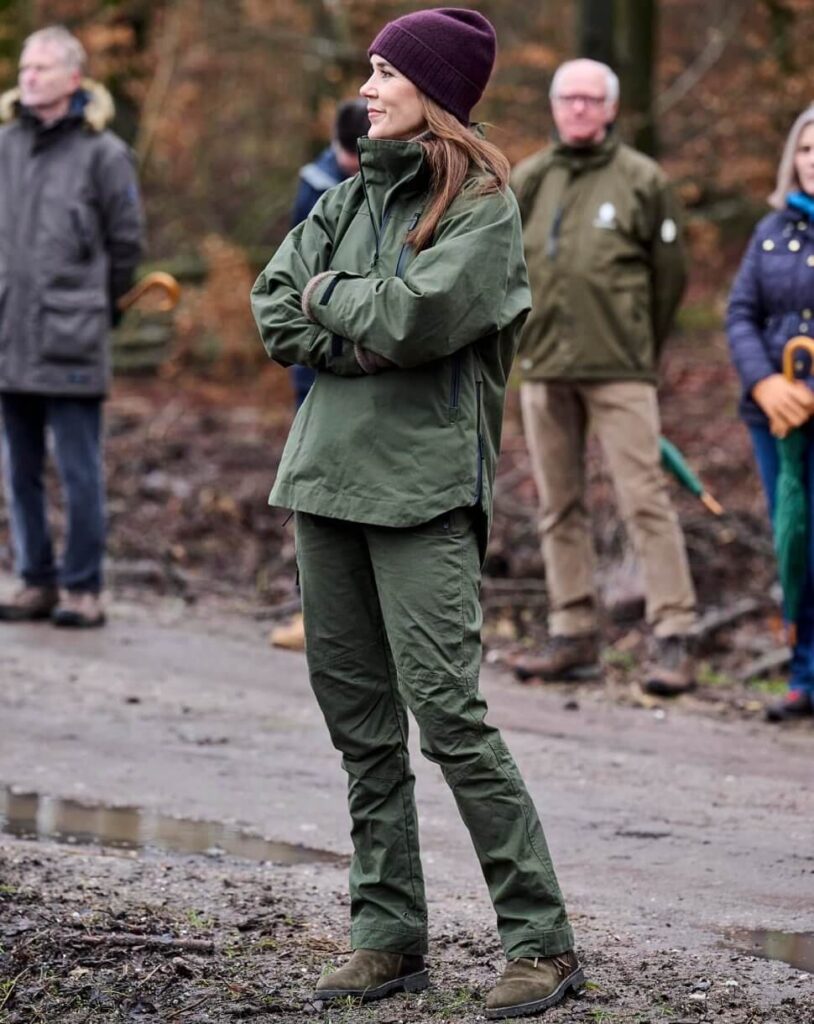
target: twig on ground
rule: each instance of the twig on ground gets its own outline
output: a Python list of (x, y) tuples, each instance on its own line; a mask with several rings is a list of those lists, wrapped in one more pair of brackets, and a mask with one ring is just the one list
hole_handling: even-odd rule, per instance
[(69, 942), (90, 946), (96, 946), (109, 945), (127, 947), (144, 947), (152, 949), (183, 950), (194, 952), (207, 953), (214, 953), (214, 942), (210, 940), (177, 938), (126, 933), (111, 933), (100, 935), (78, 935), (69, 937)]

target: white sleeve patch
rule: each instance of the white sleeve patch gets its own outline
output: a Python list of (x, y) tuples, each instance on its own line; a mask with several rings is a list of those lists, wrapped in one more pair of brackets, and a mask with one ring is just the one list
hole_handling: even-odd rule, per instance
[(676, 222), (671, 218), (667, 218), (662, 223), (660, 232), (662, 241), (666, 244), (670, 244), (676, 241), (678, 233)]

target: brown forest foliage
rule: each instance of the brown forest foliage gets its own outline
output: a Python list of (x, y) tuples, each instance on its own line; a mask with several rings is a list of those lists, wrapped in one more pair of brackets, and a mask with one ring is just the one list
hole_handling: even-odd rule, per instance
[[(205, 238), (216, 235), (246, 249), (256, 263), (284, 234), (298, 167), (325, 143), (335, 100), (353, 94), (366, 73), (366, 44), (385, 19), (428, 5), (404, 0), (0, 0), (0, 73), (12, 85), (18, 43), (28, 30), (60, 20), (79, 34), (91, 54), (91, 71), (114, 91), (119, 110), (117, 128), (137, 149), (148, 207), (152, 258), (200, 251)], [(807, 0), (662, 0), (659, 6), (659, 54), (657, 88), (662, 158), (690, 208), (708, 219), (693, 231), (699, 250), (713, 261), (721, 239), (716, 223), (749, 199), (753, 217), (770, 186), (783, 137), (796, 112), (814, 98), (814, 70), (804, 48), (814, 29), (814, 6)], [(576, 2), (528, 4), (527, 0), (482, 0), (467, 5), (482, 10), (496, 23), (500, 41), (499, 69), (478, 114), (493, 125), (493, 136), (514, 161), (544, 143), (550, 131), (546, 96), (551, 73), (560, 60), (574, 53)]]

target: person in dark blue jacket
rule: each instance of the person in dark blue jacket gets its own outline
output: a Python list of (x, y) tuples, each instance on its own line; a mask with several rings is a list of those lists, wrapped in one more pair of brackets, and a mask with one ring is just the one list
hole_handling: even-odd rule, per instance
[[(358, 138), (367, 134), (370, 126), (366, 100), (361, 98), (342, 102), (337, 106), (332, 141), (315, 159), (300, 169), (298, 188), (292, 212), (291, 227), (295, 227), (306, 219), (322, 194), (359, 171), (359, 161), (357, 147)], [(270, 641), (274, 646), (290, 650), (304, 651), (304, 631), (302, 614), (298, 613), (290, 620), (271, 630)], [(293, 365), (289, 370), (295, 398), (295, 411), (304, 402), (315, 379), (316, 371), (304, 365)]]
[[(366, 102), (361, 99), (342, 101), (337, 107), (332, 142), (315, 159), (300, 169), (298, 188), (292, 213), (291, 225), (292, 229), (306, 219), (322, 194), (342, 181), (358, 172), (359, 166), (356, 142), (359, 137), (367, 134), (369, 127)], [(315, 371), (305, 366), (295, 365), (291, 369), (297, 409), (303, 403), (314, 380)]]
[(768, 200), (775, 210), (758, 222), (730, 294), (726, 325), (731, 352), (743, 385), (740, 411), (750, 430), (760, 475), (767, 495), (769, 510), (773, 515), (778, 472), (777, 440), (798, 427), (804, 430), (808, 439), (806, 466), (809, 501), (809, 548), (803, 604), (797, 622), (797, 640), (793, 650), (789, 691), (784, 698), (767, 706), (767, 718), (774, 722), (814, 715), (814, 418), (814, 368), (810, 367), (808, 379), (789, 381), (782, 374), (782, 353), (787, 340), (798, 335), (811, 335), (814, 341), (814, 104), (797, 117), (788, 137), (778, 172), (777, 187)]

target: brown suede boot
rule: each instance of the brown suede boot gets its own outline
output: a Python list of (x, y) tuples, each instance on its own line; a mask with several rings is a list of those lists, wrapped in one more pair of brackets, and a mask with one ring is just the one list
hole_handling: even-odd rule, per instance
[(522, 681), (537, 677), (547, 681), (583, 681), (600, 678), (602, 669), (599, 662), (600, 650), (599, 636), (595, 633), (576, 636), (554, 635), (544, 646), (538, 655), (518, 660), (514, 667), (515, 677)]
[(655, 639), (651, 656), (646, 666), (643, 689), (652, 696), (675, 697), (693, 690), (696, 686), (694, 661), (691, 655), (687, 638), (679, 635)]
[(351, 997), (364, 1003), (377, 1000), (400, 991), (411, 992), (421, 991), (428, 987), (429, 980), (423, 957), (418, 955), (406, 955), (376, 950), (357, 949), (353, 953), (348, 963), (336, 971), (319, 978), (312, 1000), (323, 1002), (336, 999)]
[(33, 621), (48, 619), (58, 600), (58, 589), (54, 586), (39, 586), (23, 585), (9, 601), (0, 604), (0, 621), (12, 622)]
[(101, 627), (105, 624), (106, 618), (99, 595), (88, 591), (64, 591), (60, 593), (59, 602), (52, 612), (51, 617), (53, 624), (60, 627), (81, 629)]
[(584, 984), (584, 973), (573, 950), (553, 957), (520, 958), (509, 961), (497, 985), (486, 995), (486, 1019), (502, 1019), (539, 1013), (559, 1003), (572, 990), (577, 993)]

